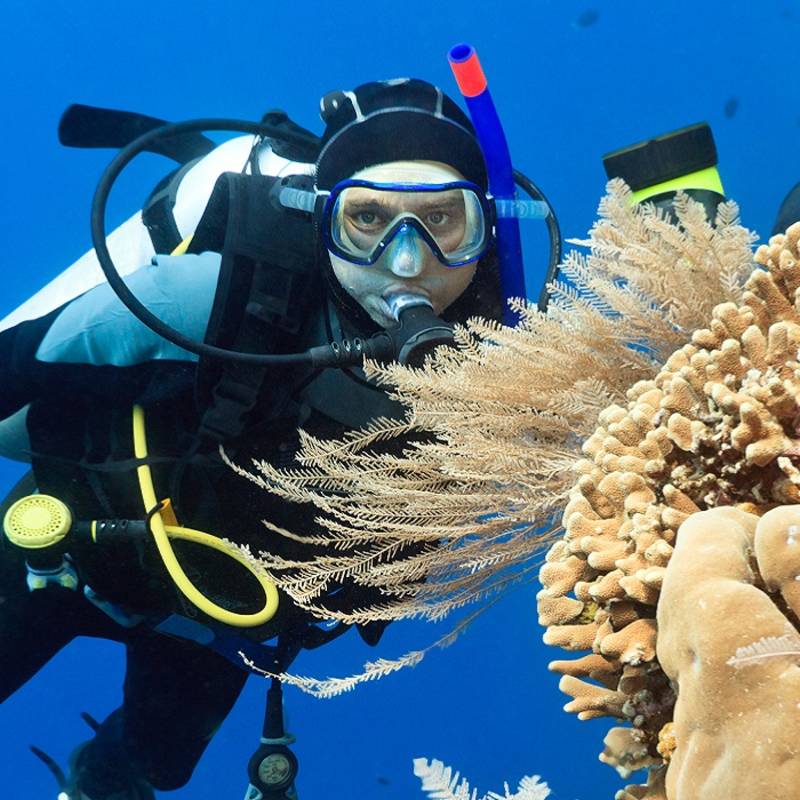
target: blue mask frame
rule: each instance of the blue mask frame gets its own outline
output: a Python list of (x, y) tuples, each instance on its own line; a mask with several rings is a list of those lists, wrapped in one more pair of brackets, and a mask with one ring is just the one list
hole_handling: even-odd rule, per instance
[[(322, 239), (328, 251), (349, 262), (362, 266), (372, 266), (379, 260), (391, 243), (401, 231), (406, 233), (411, 227), (429, 247), (440, 263), (449, 268), (457, 268), (473, 263), (483, 257), (495, 243), (496, 211), (493, 200), (476, 184), (466, 181), (458, 181), (439, 184), (399, 183), (379, 183), (357, 179), (347, 179), (335, 185), (327, 196), (321, 213), (320, 228)], [(381, 191), (429, 192), (433, 193), (457, 189), (470, 191), (478, 198), (484, 218), (485, 226), (484, 238), (476, 253), (468, 258), (456, 260), (447, 257), (425, 226), (413, 215), (399, 216), (377, 243), (368, 257), (360, 258), (340, 247), (332, 235), (332, 219), (337, 200), (343, 191), (353, 187), (366, 188)]]

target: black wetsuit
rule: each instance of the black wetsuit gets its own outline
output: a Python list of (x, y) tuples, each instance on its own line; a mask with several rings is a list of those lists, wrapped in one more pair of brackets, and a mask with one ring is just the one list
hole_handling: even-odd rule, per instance
[(185, 784), (215, 731), (238, 698), (247, 676), (224, 657), (196, 644), (155, 633), (144, 624), (128, 629), (115, 622), (78, 592), (51, 587), (30, 593), (25, 583), (25, 569), (19, 554), (4, 546), (0, 566), (0, 647), (6, 656), (0, 659), (0, 701), (5, 700), (66, 645), (81, 635), (123, 642), (127, 650), (123, 706), (104, 721), (83, 762), (82, 788), (94, 799), (126, 788), (129, 769), (160, 789), (175, 789)]
[[(146, 511), (135, 478), (131, 416), (134, 402), (144, 407), (153, 480), (159, 497), (170, 497), (182, 525), (294, 557), (314, 552), (263, 530), (262, 518), (300, 532), (313, 529), (314, 507), (285, 503), (235, 474), (219, 457), (216, 444), (198, 448), (197, 430), (202, 416), (195, 398), (197, 361), (159, 342), (125, 311), (105, 286), (48, 315), (0, 334), (0, 376), (8, 390), (0, 398), (0, 440), (14, 438), (3, 426), (20, 428), (19, 409), (26, 409), (27, 448), (37, 489), (67, 501), (77, 519), (118, 518), (142, 519)], [(87, 773), (81, 788), (99, 800), (124, 784), (129, 765), (157, 789), (173, 789), (185, 784), (213, 733), (231, 709), (248, 674), (218, 654), (195, 643), (154, 632), (151, 624), (172, 612), (204, 620), (177, 592), (152, 548), (83, 546), (70, 551), (81, 581), (77, 591), (55, 586), (28, 592), (24, 559), (17, 549), (4, 542), (0, 574), (0, 701), (9, 696), (76, 636), (96, 636), (125, 643), (127, 656), (123, 706), (106, 720), (80, 760)], [(338, 435), (374, 416), (399, 413), (384, 393), (354, 375), (330, 369), (317, 374), (305, 367), (285, 367), (266, 374), (256, 411), (249, 414), (242, 432), (223, 443), (233, 459), (248, 467), (253, 456), (284, 465), (291, 464), (298, 446), (297, 425), (324, 436)], [(240, 567), (200, 547), (178, 543), (174, 547), (187, 573), (211, 599), (234, 611), (257, 611), (258, 592), (249, 592)], [(214, 254), (160, 260), (142, 272), (148, 277), (138, 288), (146, 300), (152, 287), (179, 295), (174, 286), (166, 288), (159, 282), (210, 269), (204, 295), (200, 278), (187, 288), (184, 305), (194, 313), (212, 300)], [(327, 340), (327, 329), (340, 323), (322, 292), (297, 340), (297, 350)], [(300, 614), (284, 596), (275, 619), (248, 635), (259, 642), (304, 622)], [(352, 587), (343, 587), (330, 602), (346, 609), (367, 599)], [(94, 602), (83, 593), (90, 586)]]

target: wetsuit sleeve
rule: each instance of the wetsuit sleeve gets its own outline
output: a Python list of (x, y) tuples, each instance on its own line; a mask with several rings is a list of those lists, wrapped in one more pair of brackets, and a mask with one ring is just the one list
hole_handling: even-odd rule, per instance
[[(44, 317), (22, 323), (0, 334), (0, 421), (46, 393), (61, 394), (72, 392), (91, 393), (115, 390), (114, 377), (118, 372), (120, 379), (134, 377), (154, 363), (166, 361), (195, 362), (196, 356), (160, 338), (131, 314), (107, 284), (101, 284)], [(192, 338), (202, 340), (213, 301), (219, 269), (219, 255), (212, 253), (175, 257), (160, 256), (126, 279), (130, 288), (145, 306), (164, 321)], [(103, 376), (102, 386), (95, 378)]]

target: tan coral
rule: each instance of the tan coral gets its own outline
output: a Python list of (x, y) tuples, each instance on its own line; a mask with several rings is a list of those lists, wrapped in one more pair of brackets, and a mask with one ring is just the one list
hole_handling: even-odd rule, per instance
[(650, 755), (647, 741), (636, 729), (616, 727), (610, 730), (604, 740), (604, 750), (600, 755), (601, 761), (615, 768), (622, 777), (626, 778), (635, 771), (659, 765), (661, 760)]
[(656, 768), (649, 771), (648, 781), (646, 785), (629, 785), (615, 795), (615, 800), (667, 800), (666, 789), (665, 791), (664, 780), (665, 772), (663, 768)]
[(662, 758), (666, 765), (669, 763), (677, 746), (677, 742), (674, 729), (674, 722), (669, 722), (660, 730), (658, 738), (657, 751)]
[[(771, 566), (776, 563), (771, 546), (779, 534), (778, 555), (800, 545), (786, 544), (787, 529), (800, 523), (800, 508), (780, 507), (761, 518), (732, 508), (719, 508), (697, 513), (682, 526), (658, 608), (658, 655), (661, 666), (679, 690), (671, 733), (675, 746), (662, 754), (670, 761), (666, 776), (667, 797), (683, 800), (727, 800), (740, 797), (779, 800), (797, 796), (800, 776), (800, 668), (791, 658), (776, 657), (759, 664), (737, 668), (730, 658), (739, 647), (746, 648), (761, 637), (780, 637), (786, 634), (787, 620), (770, 597), (753, 584), (760, 578), (751, 560), (755, 540), (762, 539), (761, 551)], [(783, 573), (777, 580), (781, 589), (785, 584)], [(795, 585), (796, 570), (790, 579)]]
[[(560, 605), (592, 598), (599, 606), (584, 634), (574, 617), (563, 626), (556, 618), (544, 638), (548, 643), (565, 642), (570, 650), (591, 641), (591, 652), (604, 658), (603, 689), (592, 692), (590, 680), (597, 680), (595, 661), (555, 662), (551, 668), (569, 677), (561, 685), (574, 699), (567, 707), (583, 717), (605, 714), (631, 723), (630, 736), (661, 764), (659, 737), (673, 715), (675, 666), (668, 657), (656, 659), (655, 640), (659, 630), (658, 651), (668, 653), (661, 625), (664, 592), (669, 591), (671, 566), (697, 520), (706, 519), (696, 512), (723, 506), (735, 507), (720, 512), (754, 519), (765, 512), (755, 545), (767, 588), (783, 598), (785, 613), (798, 615), (800, 605), (800, 508), (769, 510), (780, 504), (800, 501), (800, 312), (799, 224), (758, 250), (755, 259), (767, 269), (756, 268), (748, 280), (741, 304), (727, 302), (715, 307), (708, 327), (694, 332), (691, 342), (673, 353), (653, 381), (642, 381), (629, 390), (627, 407), (616, 404), (599, 414), (597, 431), (584, 442), (583, 452), (594, 468), (582, 466), (564, 515), (565, 536), (552, 561), (569, 560), (569, 574), (577, 576), (573, 585), (558, 581)], [(676, 750), (666, 788), (667, 797), (683, 800), (702, 797), (679, 777), (687, 767), (686, 720), (676, 713)], [(723, 662), (758, 627), (752, 624), (734, 639), (724, 639)], [(608, 755), (604, 759), (625, 774), (624, 759)], [(742, 615), (731, 608), (730, 626), (740, 625)], [(689, 690), (680, 682), (679, 711)], [(795, 753), (785, 744), (778, 748), (784, 759)], [(739, 796), (780, 797), (756, 791)], [(641, 791), (627, 787), (625, 796), (638, 797)], [(624, 671), (635, 667), (645, 670), (634, 677)], [(620, 676), (616, 687), (608, 686), (611, 676)], [(624, 617), (613, 610), (620, 605), (628, 610)], [(788, 618), (767, 602), (784, 622)], [(752, 583), (754, 576), (743, 573), (742, 579)], [(659, 607), (659, 627), (655, 621), (655, 605)], [(704, 800), (725, 794), (702, 794)], [(791, 733), (800, 740), (800, 727)]]
[(754, 546), (761, 578), (769, 592), (780, 594), (796, 617), (800, 617), (800, 507), (784, 506), (770, 511), (762, 517), (757, 527)]

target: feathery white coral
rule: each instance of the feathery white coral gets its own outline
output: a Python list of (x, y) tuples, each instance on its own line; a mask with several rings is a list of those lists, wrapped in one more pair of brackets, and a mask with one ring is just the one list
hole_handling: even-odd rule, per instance
[[(302, 607), (322, 618), (335, 616), (325, 605), (325, 592), (334, 582), (349, 581), (379, 590), (379, 601), (345, 616), (350, 623), (420, 617), (438, 619), (468, 603), (492, 595), (537, 566), (540, 554), (555, 538), (572, 483), (572, 469), (582, 443), (595, 429), (599, 412), (611, 403), (623, 403), (628, 386), (654, 376), (661, 362), (709, 317), (714, 302), (740, 300), (743, 277), (750, 263), (752, 235), (739, 226), (735, 204), (722, 205), (715, 228), (708, 223), (698, 205), (681, 196), (675, 204), (682, 232), (648, 206), (632, 207), (627, 187), (615, 180), (600, 207), (601, 217), (590, 233), (588, 257), (571, 253), (563, 269), (571, 283), (557, 283), (546, 316), (530, 305), (521, 306), (522, 322), (514, 329), (476, 318), (457, 331), (458, 351), (440, 349), (423, 369), (414, 370), (397, 365), (368, 367), (408, 407), (408, 422), (377, 421), (366, 430), (329, 443), (306, 436), (300, 458), (303, 469), (282, 472), (260, 462), (249, 476), (267, 490), (318, 506), (324, 532), (308, 542), (330, 548), (325, 554), (292, 563), (263, 553), (262, 562), (279, 586)], [(405, 440), (404, 446), (389, 452), (375, 443)], [(271, 529), (302, 541), (301, 534)], [(625, 452), (616, 454), (627, 465)]]
[[(561, 685), (577, 694), (571, 706), (584, 719), (613, 711), (627, 719), (654, 718), (653, 708), (670, 709), (669, 685), (659, 686), (659, 696), (637, 690), (654, 657), (655, 628), (651, 620), (639, 619), (638, 603), (653, 606), (671, 545), (650, 532), (656, 521), (644, 513), (651, 502), (646, 470), (674, 446), (666, 433), (651, 432), (642, 448), (632, 446), (650, 422), (648, 384), (667, 357), (709, 319), (715, 302), (740, 303), (752, 260), (752, 234), (740, 226), (735, 204), (722, 204), (713, 227), (699, 205), (680, 195), (675, 203), (680, 229), (649, 206), (633, 206), (625, 184), (613, 180), (588, 240), (589, 256), (570, 254), (563, 270), (572, 283), (556, 283), (547, 315), (528, 305), (518, 306), (523, 320), (514, 329), (476, 318), (457, 331), (457, 351), (440, 349), (423, 369), (368, 366), (408, 408), (408, 422), (382, 421), (333, 443), (305, 438), (300, 470), (285, 472), (259, 462), (249, 478), (289, 499), (316, 503), (324, 531), (309, 541), (329, 552), (294, 563), (261, 553), (262, 562), (275, 582), (301, 607), (318, 616), (360, 622), (421, 616), (435, 620), (532, 574), (561, 531), (559, 520), (566, 504), (575, 541), (555, 543), (541, 572), (540, 614), (551, 645), (590, 650), (599, 632), (604, 636), (603, 648), (586, 661), (554, 663), (566, 673)], [(344, 615), (325, 608), (325, 590), (335, 581), (350, 581), (379, 590), (378, 602)], [(688, 497), (674, 492), (666, 504), (676, 521), (697, 508)], [(631, 555), (632, 538), (615, 540), (619, 514), (636, 521), (637, 545)], [(640, 407), (626, 420), (626, 391), (635, 383), (641, 388)], [(675, 416), (674, 436), (690, 446), (696, 429)], [(628, 770), (639, 764), (632, 752), (608, 757)], [(392, 438), (406, 441), (398, 453), (371, 447)], [(580, 456), (582, 443), (603, 454), (602, 464)], [(630, 575), (614, 569), (615, 559), (632, 556)], [(597, 676), (602, 686), (583, 689), (579, 676)], [(598, 487), (604, 471), (625, 474)], [(302, 534), (272, 529), (302, 541)], [(415, 555), (402, 554), (410, 543)]]
[[(431, 800), (477, 800), (477, 790), (470, 791), (469, 782), (440, 761), (433, 758), (429, 764), (426, 758), (416, 758), (414, 762), (414, 772), (422, 781), (422, 788)], [(502, 795), (491, 791), (482, 796), (481, 800), (546, 800), (550, 795), (550, 791), (546, 783), (541, 783), (539, 776), (524, 776), (514, 793), (506, 783)]]

